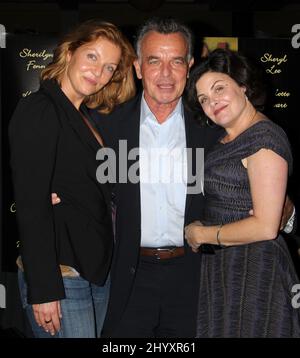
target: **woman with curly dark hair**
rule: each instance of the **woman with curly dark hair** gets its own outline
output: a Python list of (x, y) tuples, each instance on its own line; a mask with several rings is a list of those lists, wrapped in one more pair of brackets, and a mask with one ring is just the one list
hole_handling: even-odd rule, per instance
[[(283, 130), (269, 119), (260, 111), (264, 102), (264, 92), (256, 70), (243, 55), (226, 50), (219, 49), (212, 52), (191, 74), (188, 92), (189, 99), (200, 112), (202, 116), (225, 129), (214, 148), (206, 155), (204, 192), (206, 200), (203, 220), (188, 225), (185, 230), (185, 237), (195, 252), (204, 244), (209, 245), (212, 254), (202, 254), (197, 329), (197, 337), (300, 337), (300, 311), (292, 307), (292, 287), (299, 282), (283, 237), (278, 234), (286, 193), (288, 175), (292, 170), (292, 155), (287, 137)], [(253, 207), (253, 216), (248, 214)]]

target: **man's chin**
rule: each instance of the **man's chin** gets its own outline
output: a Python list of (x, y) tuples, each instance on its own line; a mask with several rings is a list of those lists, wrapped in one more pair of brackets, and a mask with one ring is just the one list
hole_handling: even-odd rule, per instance
[(180, 98), (173, 95), (174, 96), (159, 95), (161, 96), (157, 98), (159, 98), (159, 102), (162, 104), (170, 104), (178, 101), (179, 99)]
[(179, 98), (177, 97), (174, 97), (170, 98), (162, 98), (161, 101), (162, 104), (173, 104), (178, 102)]

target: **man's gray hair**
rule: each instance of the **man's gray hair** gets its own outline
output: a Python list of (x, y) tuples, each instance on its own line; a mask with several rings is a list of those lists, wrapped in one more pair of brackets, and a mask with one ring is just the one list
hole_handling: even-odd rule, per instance
[(135, 47), (136, 51), (139, 61), (141, 60), (141, 44), (143, 39), (146, 34), (152, 31), (157, 32), (161, 34), (166, 34), (181, 33), (184, 37), (187, 43), (188, 47), (188, 55), (187, 60), (190, 61), (193, 56), (193, 36), (191, 30), (185, 25), (181, 23), (177, 20), (172, 18), (164, 18), (154, 17), (146, 21), (146, 23), (141, 26), (138, 31), (135, 43)]

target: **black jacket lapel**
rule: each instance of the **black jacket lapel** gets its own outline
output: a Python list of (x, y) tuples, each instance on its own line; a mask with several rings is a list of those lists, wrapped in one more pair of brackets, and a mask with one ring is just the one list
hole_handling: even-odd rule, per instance
[[(86, 145), (96, 153), (99, 148), (101, 148), (98, 142), (91, 131), (84, 122), (83, 119), (78, 111), (66, 96), (55, 81), (51, 80), (48, 80), (41, 83), (41, 88), (48, 96), (54, 100), (54, 105), (56, 109), (58, 106), (63, 109), (66, 118), (69, 124), (83, 143)], [(63, 119), (59, 116), (61, 121)], [(87, 111), (84, 112), (87, 113)]]
[[(128, 159), (128, 155), (132, 149), (139, 148), (140, 130), (140, 122), (141, 100), (141, 96), (136, 96), (125, 108), (125, 110), (119, 113), (118, 130), (118, 139), (126, 141), (127, 150), (121, 150), (119, 146), (119, 160), (122, 164), (127, 163), (127, 168), (126, 175), (129, 182), (125, 185), (127, 193), (126, 194), (127, 200), (131, 203), (129, 207), (132, 209), (135, 214), (136, 218), (137, 237), (140, 237), (140, 232), (141, 214), (140, 191), (140, 181), (133, 183), (129, 181), (128, 175), (129, 170), (130, 166), (137, 162), (139, 158)], [(137, 175), (139, 179), (139, 167), (138, 167)], [(121, 183), (119, 189), (120, 189), (122, 185)], [(118, 180), (120, 177), (118, 174)]]
[[(186, 200), (185, 213), (185, 221), (187, 221), (189, 208), (191, 204), (192, 199), (194, 195), (203, 195), (201, 194), (195, 194), (189, 193), (189, 182), (193, 186), (194, 184), (191, 179), (191, 175), (195, 175), (196, 173), (197, 163), (199, 167), (197, 160), (201, 160), (201, 158), (197, 158), (196, 152), (197, 148), (204, 148), (205, 144), (203, 134), (204, 136), (204, 131), (202, 131), (200, 126), (194, 118), (192, 113), (185, 108), (184, 113), (185, 124), (186, 136), (186, 146), (189, 150), (188, 165), (188, 183)], [(196, 184), (199, 185), (199, 183)]]
[[(52, 101), (56, 110), (58, 116), (61, 121), (65, 119), (81, 141), (82, 141), (86, 148), (92, 152), (96, 160), (96, 153), (101, 147), (97, 140), (94, 136), (90, 129), (86, 124), (78, 111), (73, 105), (63, 92), (55, 81), (51, 80), (41, 82), (41, 89)], [(111, 191), (108, 183), (104, 185), (101, 185), (101, 189), (109, 208), (111, 204)], [(89, 121), (89, 113), (84, 104), (82, 106), (85, 114)], [(62, 117), (61, 112), (61, 108), (66, 116)], [(95, 182), (96, 180), (96, 172), (95, 175)]]

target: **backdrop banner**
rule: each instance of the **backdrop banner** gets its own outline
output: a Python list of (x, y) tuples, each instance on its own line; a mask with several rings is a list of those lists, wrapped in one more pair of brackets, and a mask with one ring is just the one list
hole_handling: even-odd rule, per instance
[[(6, 289), (6, 309), (0, 311), (0, 327), (14, 327), (27, 334), (24, 317), (22, 313), (17, 285), (15, 261), (18, 255), (18, 249), (19, 241), (15, 215), (17, 208), (14, 201), (9, 161), (8, 124), (18, 100), (29, 95), (38, 89), (40, 72), (53, 59), (53, 50), (57, 43), (57, 38), (53, 35), (14, 34), (7, 37), (6, 49), (0, 49), (0, 134), (1, 156), (0, 162), (1, 176), (0, 188), (1, 212), (0, 230), (1, 236), (0, 245), (1, 253), (0, 258), (1, 262), (0, 282)], [(294, 171), (290, 182), (289, 193), (299, 210), (300, 206), (300, 154), (298, 149), (300, 141), (300, 124), (298, 118), (298, 114), (300, 87), (300, 71), (299, 67), (300, 59), (300, 49), (293, 49), (290, 39), (217, 38), (206, 38), (204, 40), (203, 54), (206, 54), (216, 47), (238, 49), (251, 58), (262, 68), (267, 86), (267, 101), (264, 113), (272, 120), (279, 124), (286, 131), (292, 146), (294, 161)]]
[(0, 245), (1, 254), (0, 257), (1, 264), (0, 275), (0, 281), (1, 287), (5, 293), (5, 307), (1, 307), (0, 314), (0, 327), (5, 329), (12, 328), (15, 336), (26, 336), (30, 337), (32, 334), (28, 322), (22, 309), (17, 281), (16, 266), (15, 262), (18, 255), (18, 235), (16, 221), (16, 207), (13, 194), (9, 158), (8, 131), (8, 124), (19, 99), (27, 96), (38, 89), (40, 71), (53, 59), (53, 51), (57, 41), (53, 35), (9, 34), (7, 37), (6, 48), (0, 50), (0, 105), (0, 117), (1, 173), (0, 200), (1, 198)]
[(53, 36), (41, 35), (18, 35), (9, 35), (7, 39), (6, 49), (2, 49), (1, 73), (2, 73), (1, 85), (2, 99), (2, 157), (2, 200), (2, 216), (3, 220), (2, 225), (2, 271), (16, 271), (16, 266), (15, 262), (17, 255), (17, 248), (19, 244), (15, 213), (17, 209), (14, 201), (9, 163), (8, 124), (19, 99), (27, 96), (38, 89), (39, 85), (39, 77), (41, 70), (53, 59), (53, 50), (56, 45), (56, 38)]
[(291, 40), (278, 38), (274, 39), (263, 39), (239, 38), (238, 45), (238, 49), (250, 58), (261, 67), (264, 73), (267, 86), (267, 100), (264, 112), (269, 118), (281, 126), (287, 134), (292, 147), (294, 161), (293, 168), (293, 174), (289, 181), (289, 187), (288, 191), (299, 211), (300, 205), (300, 150), (299, 152), (300, 136), (299, 105), (300, 85), (300, 69), (299, 65), (300, 61), (300, 49), (294, 49), (291, 44)]

